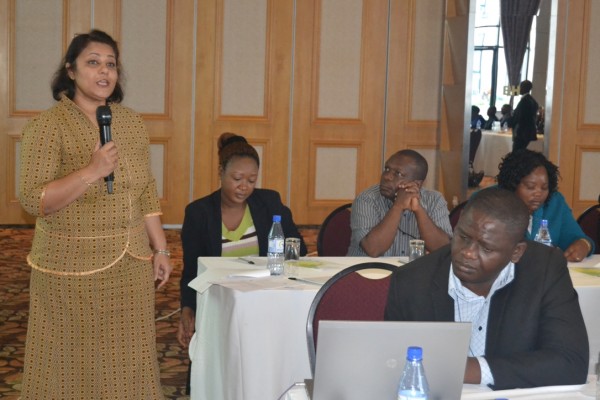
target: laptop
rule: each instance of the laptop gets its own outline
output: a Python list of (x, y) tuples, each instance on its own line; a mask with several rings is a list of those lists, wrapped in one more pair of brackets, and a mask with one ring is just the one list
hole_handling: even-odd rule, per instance
[(407, 347), (412, 346), (419, 346), (423, 348), (423, 363), (430, 390), (429, 400), (448, 399), (459, 399), (461, 395), (471, 331), (471, 323), (453, 322), (334, 321), (320, 321), (319, 325), (314, 382), (312, 382), (311, 400), (330, 400), (334, 399), (353, 400), (375, 399), (380, 400), (395, 400), (397, 396), (397, 387), (405, 364)]

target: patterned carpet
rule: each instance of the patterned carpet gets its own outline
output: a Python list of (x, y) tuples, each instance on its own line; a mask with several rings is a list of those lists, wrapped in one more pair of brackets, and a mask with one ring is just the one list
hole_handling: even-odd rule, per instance
[[(19, 397), (21, 381), (28, 314), (29, 292), (29, 267), (26, 262), (26, 256), (31, 246), (33, 229), (29, 227), (0, 227), (0, 302), (1, 306), (0, 311), (0, 398), (15, 400)], [(177, 342), (176, 335), (179, 318), (179, 312), (170, 315), (179, 308), (179, 283), (182, 265), (182, 253), (178, 230), (166, 230), (167, 238), (172, 255), (174, 271), (165, 289), (157, 292), (156, 303), (157, 350), (161, 374), (161, 381), (166, 399), (190, 399), (184, 394), (188, 365), (187, 353)], [(316, 238), (319, 227), (311, 226), (300, 230), (310, 252), (316, 250)]]

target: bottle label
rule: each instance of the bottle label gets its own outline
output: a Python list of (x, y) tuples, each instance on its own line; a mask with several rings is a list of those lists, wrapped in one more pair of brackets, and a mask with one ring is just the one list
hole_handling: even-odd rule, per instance
[(271, 253), (283, 253), (284, 251), (284, 239), (280, 238), (269, 239), (268, 252)]

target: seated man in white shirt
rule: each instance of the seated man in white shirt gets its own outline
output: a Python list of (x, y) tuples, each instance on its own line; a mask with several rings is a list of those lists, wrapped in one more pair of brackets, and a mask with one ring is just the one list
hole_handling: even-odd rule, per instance
[(352, 236), (348, 256), (401, 256), (408, 255), (409, 239), (421, 239), (425, 241), (426, 250), (433, 251), (449, 243), (452, 233), (446, 201), (440, 193), (422, 188), (422, 184), (426, 178), (428, 170), (427, 162), (421, 154), (412, 150), (400, 150), (386, 161), (379, 184), (368, 188), (357, 196), (352, 205), (351, 220)]
[(455, 229), (451, 245), (416, 260), (394, 272), (391, 279), (385, 315), (385, 320), (412, 321), (452, 321), (473, 323), (464, 383), (487, 385), (495, 390), (541, 386), (582, 384), (586, 382), (589, 358), (589, 347), (587, 333), (578, 301), (578, 296), (571, 282), (566, 260), (560, 249), (542, 245), (524, 238), (529, 219), (528, 207), (513, 193), (499, 188), (491, 188), (476, 193), (465, 207)]

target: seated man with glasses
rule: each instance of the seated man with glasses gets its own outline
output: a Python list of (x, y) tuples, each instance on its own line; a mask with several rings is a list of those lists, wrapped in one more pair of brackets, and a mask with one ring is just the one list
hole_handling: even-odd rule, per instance
[(426, 249), (430, 252), (449, 243), (452, 232), (446, 200), (439, 192), (424, 189), (422, 185), (427, 175), (428, 165), (424, 157), (415, 150), (399, 150), (386, 161), (379, 184), (373, 186), (360, 193), (353, 203), (351, 217), (352, 236), (348, 256), (404, 256), (409, 254), (409, 239), (424, 239)]

